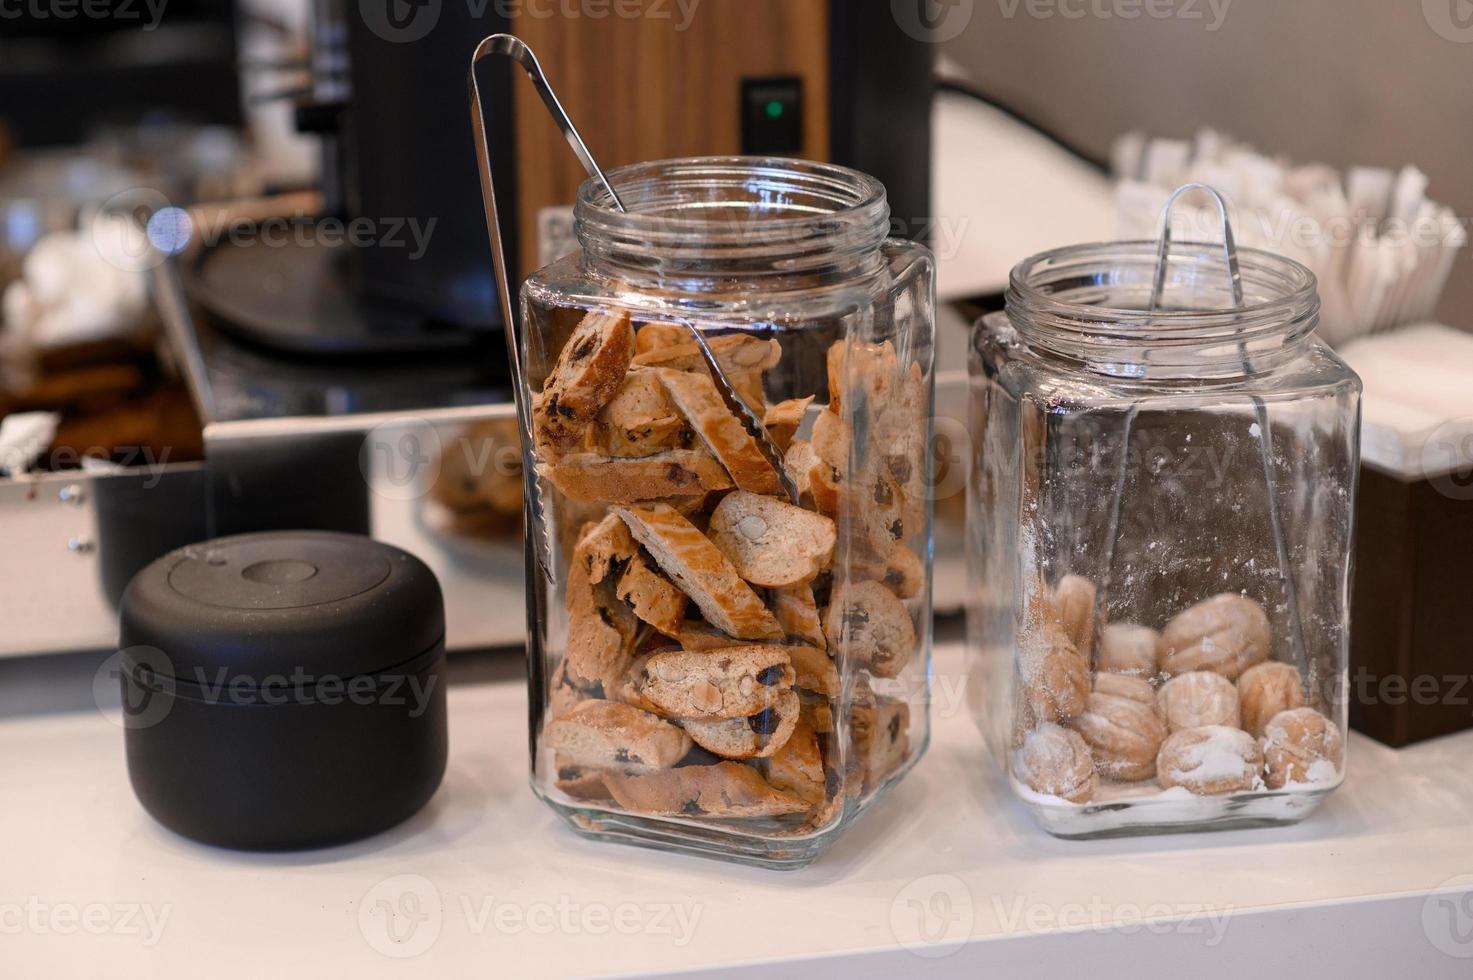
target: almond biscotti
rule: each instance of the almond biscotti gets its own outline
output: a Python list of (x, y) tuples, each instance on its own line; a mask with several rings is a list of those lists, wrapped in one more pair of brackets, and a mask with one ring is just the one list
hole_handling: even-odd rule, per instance
[(731, 647), (712, 652), (690, 652), (682, 650), (652, 655), (643, 666), (640, 693), (663, 714), (686, 719), (711, 720), (750, 717), (773, 706), (781, 694), (792, 687), (795, 677), (788, 652), (780, 647), (755, 645)]
[(713, 543), (732, 563), (742, 577), (750, 583), (767, 587), (784, 587), (810, 581), (831, 562), (836, 541), (836, 529), (832, 519), (770, 496), (738, 491), (726, 496), (712, 513), (707, 533)]
[(682, 719), (681, 724), (696, 744), (719, 756), (741, 760), (770, 757), (785, 745), (800, 718), (801, 701), (795, 691), (787, 689), (780, 692), (772, 704), (748, 716), (716, 720)]

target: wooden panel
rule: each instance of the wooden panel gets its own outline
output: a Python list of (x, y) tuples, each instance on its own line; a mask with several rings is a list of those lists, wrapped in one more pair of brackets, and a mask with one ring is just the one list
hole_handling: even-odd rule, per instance
[[(655, 16), (594, 18), (535, 16), (539, 11), (559, 9), (554, 3), (529, 4), (512, 19), (512, 29), (535, 49), (548, 77), (594, 155), (605, 169), (633, 162), (690, 155), (731, 154), (740, 152), (740, 80), (745, 77), (783, 75), (801, 76), (804, 86), (804, 157), (825, 161), (829, 154), (827, 0), (703, 0), (695, 5), (687, 27), (675, 0), (644, 0), (643, 9)], [(523, 275), (536, 267), (536, 212), (545, 205), (570, 205), (585, 175), (525, 78), (517, 80), (516, 93), (520, 252)]]

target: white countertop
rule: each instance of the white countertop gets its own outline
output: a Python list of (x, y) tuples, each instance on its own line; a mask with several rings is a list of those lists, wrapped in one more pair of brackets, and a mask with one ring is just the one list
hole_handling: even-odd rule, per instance
[[(1081, 843), (1049, 839), (1010, 797), (961, 704), (959, 645), (938, 647), (938, 730), (928, 757), (815, 866), (801, 872), (768, 872), (578, 839), (527, 789), (524, 689), (512, 682), (457, 686), (450, 691), (452, 754), (445, 784), (425, 812), (394, 831), (352, 846), (292, 855), (243, 855), (195, 845), (165, 831), (139, 808), (126, 781), (120, 728), (94, 711), (0, 720), (0, 973), (7, 976), (212, 977), (496, 976), (626, 974), (705, 969), (792, 975), (800, 958), (803, 976), (888, 977), (929, 969), (964, 976), (1179, 977), (1470, 977), (1473, 967), (1473, 732), (1396, 752), (1355, 736), (1347, 783), (1309, 821), (1292, 828)], [(399, 909), (397, 943), (385, 932), (385, 906)]]

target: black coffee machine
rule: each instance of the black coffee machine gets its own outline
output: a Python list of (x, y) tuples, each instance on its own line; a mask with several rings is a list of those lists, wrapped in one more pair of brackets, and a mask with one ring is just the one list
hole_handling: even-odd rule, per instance
[[(518, 32), (517, 18), (504, 16), (505, 5), (429, 0), (320, 0), (315, 4), (314, 92), (297, 104), (297, 125), (321, 138), (325, 216), (340, 222), (364, 221), (373, 239), (328, 257), (321, 248), (302, 255), (262, 254), (213, 258), (230, 267), (224, 275), (199, 277), (207, 307), (212, 293), (242, 293), (227, 304), (233, 328), (268, 348), (312, 354), (453, 349), (476, 345), (493, 357), (500, 347), (479, 345), (478, 338), (501, 329), (465, 99), (465, 72), (474, 43), (491, 32)], [(906, 32), (887, 6), (832, 0), (792, 0), (827, 7), (828, 159), (875, 174), (887, 185), (895, 215), (928, 215), (932, 46)], [(482, 82), (504, 215), (516, 214), (515, 100), (510, 72), (491, 68)], [(296, 310), (254, 316), (241, 301), (267, 279), (289, 281), (301, 295)], [(739, 145), (743, 153), (785, 153), (795, 149), (782, 125), (748, 125), (744, 116)], [(787, 78), (743, 79), (741, 93), (712, 92), (709, 97), (754, 99), (764, 106), (788, 96)], [(509, 268), (527, 268), (517, 253), (536, 256), (535, 246), (512, 237), (507, 243)], [(743, 16), (767, 17), (757, 5), (743, 4)], [(709, 0), (714, 4), (737, 4), (743, 0)]]

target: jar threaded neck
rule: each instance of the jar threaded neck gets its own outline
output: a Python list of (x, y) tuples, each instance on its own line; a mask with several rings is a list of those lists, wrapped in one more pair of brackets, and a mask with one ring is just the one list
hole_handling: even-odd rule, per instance
[(1205, 379), (1254, 373), (1292, 354), (1318, 326), (1320, 306), (1315, 275), (1301, 263), (1259, 249), (1239, 249), (1244, 304), (1235, 308), (1226, 260), (1219, 244), (1179, 243), (1172, 246), (1160, 305), (1150, 309), (1157, 268), (1158, 242), (1138, 241), (1073, 246), (1039, 254), (1023, 261), (1012, 271), (1007, 297), (1007, 315), (1024, 343), (1042, 354), (1081, 363), (1088, 370), (1113, 376), (1182, 378), (1195, 375)]
[(575, 229), (588, 268), (598, 274), (679, 292), (699, 292), (756, 286), (764, 289), (809, 286), (826, 279), (851, 276), (881, 264), (880, 247), (889, 235), (890, 213), (883, 186), (874, 178), (847, 168), (798, 160), (746, 157), (707, 157), (648, 162), (621, 168), (608, 174), (628, 210), (621, 213), (601, 185), (585, 180), (575, 204)]

